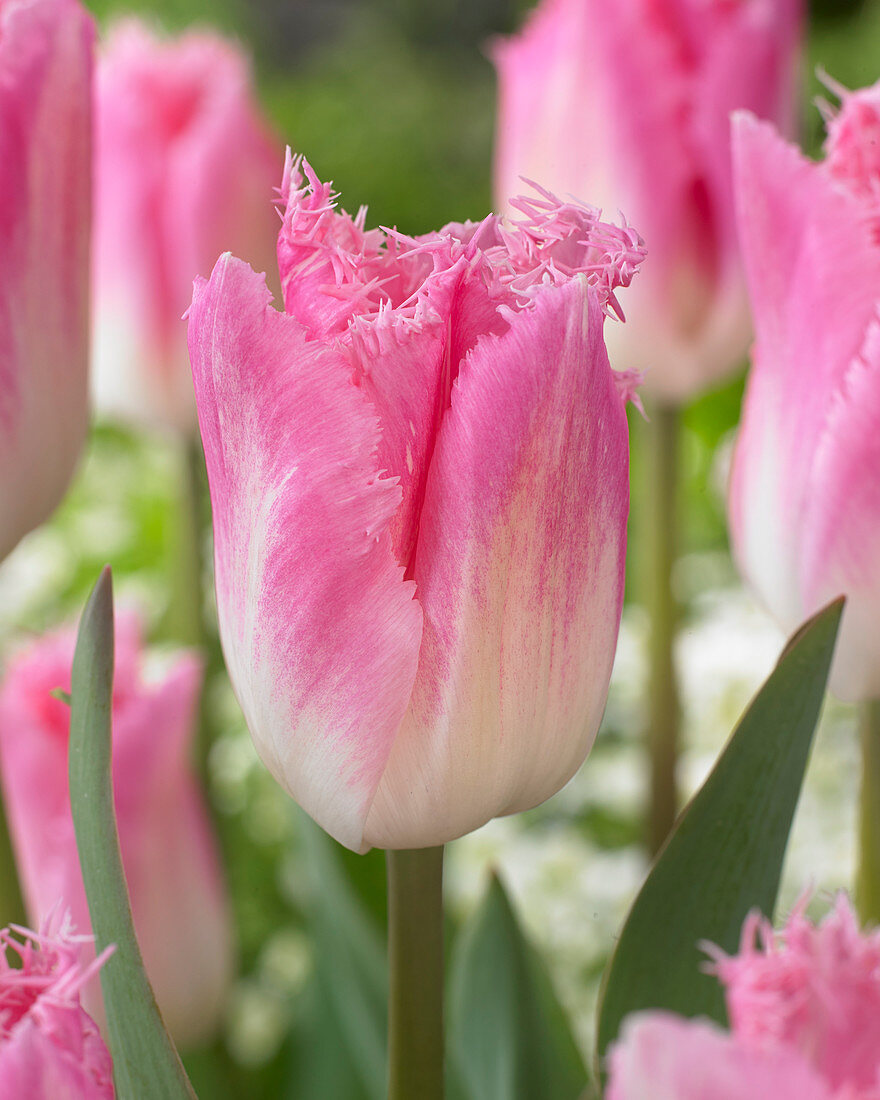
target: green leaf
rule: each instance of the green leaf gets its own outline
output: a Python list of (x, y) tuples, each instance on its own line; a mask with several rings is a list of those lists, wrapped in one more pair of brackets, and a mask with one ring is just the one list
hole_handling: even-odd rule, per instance
[(776, 667), (744, 715), (708, 778), (684, 811), (631, 908), (607, 970), (599, 1007), (596, 1060), (600, 1063), (628, 1013), (647, 1008), (666, 1008), (686, 1016), (704, 1015), (725, 1022), (724, 1000), (718, 982), (702, 971), (701, 941), (710, 941), (726, 951), (736, 950), (743, 921), (752, 908), (773, 915), (787, 842), (826, 685), (843, 605), (839, 599), (808, 622), (789, 642)]
[(338, 1013), (328, 994), (327, 983), (316, 976), (305, 990), (298, 1006), (300, 1021), (294, 1031), (289, 1074), (285, 1095), (291, 1100), (326, 1100), (335, 1096), (349, 1100), (375, 1100), (381, 1089), (381, 1080), (371, 1089), (364, 1084), (364, 1075), (355, 1064), (349, 1044), (341, 1039)]
[[(324, 1040), (345, 1048), (347, 1060), (358, 1072), (360, 1089), (373, 1100), (385, 1100), (387, 1021), (387, 980), (386, 949), (382, 938), (347, 879), (334, 842), (302, 812), (298, 824), (311, 879), (310, 929), (315, 944), (317, 1001), (324, 1019), (333, 1019), (333, 1028), (328, 1028)], [(326, 1093), (314, 1093), (316, 1099), (325, 1097)]]
[[(114, 943), (116, 950), (100, 972), (118, 1100), (193, 1100), (195, 1095), (159, 1013), (144, 967), (135, 935), (121, 858), (114, 809), (111, 773), (111, 733), (114, 639), (111, 571), (106, 566), (92, 592), (81, 618), (72, 671), (71, 712), (69, 752), (69, 787), (76, 837), (97, 952)], [(174, 936), (173, 911), (169, 915), (168, 937)]]
[(526, 940), (499, 878), (493, 876), (483, 903), (460, 934), (452, 966), (449, 1005), (449, 1039), (454, 1060), (466, 1089), (474, 1100), (577, 1100), (587, 1088), (588, 1074), (540, 959)]

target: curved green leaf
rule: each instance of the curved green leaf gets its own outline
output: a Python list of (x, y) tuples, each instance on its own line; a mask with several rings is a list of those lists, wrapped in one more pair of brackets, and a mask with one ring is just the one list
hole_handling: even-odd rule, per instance
[[(134, 930), (117, 834), (111, 776), (111, 735), (114, 640), (111, 570), (106, 566), (92, 592), (81, 618), (72, 670), (69, 776), (70, 796), (78, 848), (97, 952), (114, 943), (117, 948), (100, 972), (118, 1100), (193, 1100), (195, 1095), (159, 1013), (144, 967)], [(169, 936), (173, 936), (173, 913), (169, 913)]]
[(745, 915), (754, 908), (773, 916), (785, 851), (825, 690), (843, 604), (839, 599), (808, 622), (789, 642), (773, 672), (750, 705), (712, 771), (681, 817), (654, 865), (632, 907), (608, 967), (600, 1003), (597, 1036), (597, 1058), (600, 1062), (627, 1014), (640, 1009), (665, 1008), (687, 1016), (704, 1015), (723, 1022), (726, 1014), (719, 984), (702, 971), (701, 941), (709, 941), (730, 952), (736, 949)]
[(449, 1011), (449, 1043), (464, 1088), (473, 1100), (575, 1100), (586, 1090), (588, 1074), (541, 961), (524, 936), (500, 880), (493, 875), (485, 900), (460, 935), (452, 965)]

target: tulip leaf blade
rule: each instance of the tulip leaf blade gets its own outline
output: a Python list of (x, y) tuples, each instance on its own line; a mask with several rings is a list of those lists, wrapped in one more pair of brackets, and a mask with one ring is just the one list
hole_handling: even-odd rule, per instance
[(87, 602), (80, 623), (72, 669), (69, 769), (70, 799), (82, 872), (97, 952), (113, 943), (115, 950), (100, 972), (118, 1100), (141, 1100), (145, 1095), (163, 1100), (194, 1100), (195, 1095), (160, 1015), (143, 964), (134, 929), (117, 833), (111, 774), (112, 695), (114, 664), (114, 636), (112, 582), (109, 567), (104, 568)]
[(727, 1020), (720, 984), (700, 967), (706, 958), (699, 945), (706, 940), (729, 952), (736, 950), (745, 916), (753, 908), (773, 916), (787, 843), (825, 691), (843, 606), (839, 599), (812, 618), (789, 640), (772, 673), (750, 704), (703, 785), (682, 813), (634, 902), (606, 970), (598, 1013), (596, 1056), (599, 1067), (625, 1016), (634, 1011), (658, 1007), (690, 1017), (704, 1015), (723, 1023)]
[(449, 1044), (464, 1090), (475, 1100), (488, 1096), (496, 1100), (527, 1100), (539, 1096), (547, 1100), (578, 1100), (587, 1086), (588, 1074), (539, 956), (526, 939), (499, 877), (493, 875), (483, 902), (460, 933), (451, 967), (449, 1005)]
[[(339, 1054), (336, 1069), (341, 1073), (343, 1060), (355, 1070), (358, 1089), (373, 1100), (384, 1100), (386, 1092), (387, 990), (386, 953), (380, 934), (347, 878), (335, 844), (305, 813), (298, 813), (297, 825), (311, 882), (309, 913), (310, 930), (314, 939), (316, 963), (314, 979), (316, 1003), (325, 1021), (333, 1021), (329, 1031), (313, 1036), (313, 1042), (331, 1042), (345, 1051), (344, 1060)], [(319, 1051), (309, 1053), (316, 1066), (320, 1063)], [(297, 1095), (305, 1096), (306, 1083), (301, 1083)], [(317, 1098), (321, 1093), (307, 1093)]]

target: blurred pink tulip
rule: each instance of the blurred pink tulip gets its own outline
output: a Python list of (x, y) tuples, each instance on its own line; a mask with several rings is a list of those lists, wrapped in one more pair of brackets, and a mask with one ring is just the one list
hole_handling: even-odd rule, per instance
[(745, 1047), (714, 1025), (704, 1020), (686, 1020), (664, 1012), (643, 1012), (629, 1017), (622, 1029), (621, 1038), (611, 1052), (609, 1065), (610, 1075), (605, 1100), (869, 1100), (868, 1095), (850, 1093), (838, 1098), (795, 1052), (785, 1049), (755, 1050)]
[(5, 556), (23, 535), (47, 518), (65, 492), (85, 438), (88, 419), (88, 277), (91, 169), (91, 73), (93, 26), (82, 7), (73, 0), (0, 0), (0, 472), (0, 557)]
[(231, 255), (220, 258), (209, 281), (198, 280), (190, 316), (190, 350), (213, 505), (218, 603), (227, 665), (258, 750), (275, 777), (327, 831), (354, 850), (440, 845), (500, 815), (532, 807), (560, 789), (590, 749), (604, 706), (621, 612), (628, 492), (627, 430), (624, 403), (603, 344), (603, 320), (644, 254), (634, 231), (603, 224), (594, 210), (545, 197), (521, 202), (522, 221), (509, 229), (492, 217), (412, 239), (390, 231), (364, 230), (365, 211), (352, 218), (335, 210), (335, 195), (305, 166), (289, 161), (282, 194), (286, 207), (278, 248), (285, 313), (274, 311), (263, 279)]
[(832, 690), (850, 701), (880, 695), (880, 395), (880, 83), (869, 90), (843, 95), (841, 113), (831, 118), (824, 163), (808, 161), (770, 127), (745, 114), (734, 120), (734, 153), (740, 229), (757, 338), (731, 476), (730, 519), (733, 550), (740, 569), (781, 624), (790, 630), (840, 592), (848, 595), (831, 680)]
[[(187, 1047), (208, 1038), (217, 1023), (231, 971), (231, 932), (227, 900), (203, 802), (188, 761), (195, 724), (201, 669), (196, 657), (179, 654), (159, 678), (145, 679), (139, 630), (134, 619), (122, 617), (117, 625), (116, 662), (113, 703), (113, 775), (120, 842), (137, 934), (147, 970), (167, 1026), (179, 1044)], [(0, 765), (10, 829), (30, 919), (39, 922), (63, 899), (79, 929), (91, 929), (78, 861), (67, 784), (68, 706), (49, 694), (56, 687), (68, 690), (75, 636), (63, 631), (40, 640), (11, 661), (0, 691)]]
[(766, 921), (751, 915), (744, 926), (740, 954), (729, 958), (716, 951), (715, 971), (725, 985), (731, 1034), (703, 1020), (684, 1020), (666, 1012), (643, 1012), (629, 1018), (610, 1054), (608, 1100), (794, 1100), (880, 1100), (880, 931), (861, 934), (849, 901), (841, 894), (829, 915), (817, 927), (806, 919), (800, 904), (778, 937)]
[(209, 272), (219, 253), (230, 248), (264, 270), (272, 269), (278, 220), (271, 203), (279, 182), (279, 155), (256, 105), (247, 61), (236, 45), (208, 32), (194, 32), (164, 42), (141, 24), (129, 19), (110, 32), (97, 71), (94, 320), (95, 324), (94, 377), (98, 409), (187, 431), (195, 428), (195, 409), (182, 315), (190, 302), (193, 277)]
[(744, 358), (750, 330), (735, 230), (729, 147), (729, 112), (743, 106), (789, 130), (794, 122), (803, 0), (543, 0), (521, 34), (497, 45), (493, 51), (500, 81), (495, 173), (496, 201), (502, 209), (521, 188), (520, 175), (560, 192), (588, 198), (611, 211), (621, 207), (645, 235), (649, 258), (626, 301), (632, 323), (611, 333), (608, 348), (615, 366), (646, 371), (645, 387), (667, 401), (683, 401), (721, 378)]
[[(80, 965), (82, 937), (74, 935), (68, 919), (57, 905), (51, 916), (42, 924), (40, 935), (20, 929), (0, 931), (0, 1095), (6, 1100), (112, 1100), (114, 1093), (111, 1059), (97, 1026), (80, 1004), (80, 992), (113, 948), (85, 970)], [(10, 965), (9, 951), (18, 956), (18, 965)]]
[(728, 1013), (734, 1034), (749, 1048), (787, 1047), (800, 1053), (834, 1090), (855, 1089), (851, 1095), (880, 1097), (880, 1063), (880, 931), (875, 929), (862, 933), (848, 898), (840, 893), (832, 910), (816, 925), (804, 916), (804, 902), (797, 906), (778, 936), (768, 922), (752, 915), (744, 925), (739, 954), (729, 957), (718, 953), (714, 969), (725, 987)]

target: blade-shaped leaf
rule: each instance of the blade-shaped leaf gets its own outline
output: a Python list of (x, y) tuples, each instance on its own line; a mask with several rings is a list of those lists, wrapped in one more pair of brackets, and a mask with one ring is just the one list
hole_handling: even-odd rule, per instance
[(607, 969), (598, 1017), (597, 1058), (600, 1062), (627, 1014), (645, 1008), (665, 1008), (687, 1016), (703, 1015), (725, 1021), (724, 1001), (718, 982), (701, 971), (701, 941), (709, 941), (728, 951), (736, 950), (743, 921), (753, 907), (773, 916), (785, 851), (822, 702), (843, 605), (838, 600), (807, 623), (789, 642), (775, 669), (745, 713), (708, 778), (683, 813), (657, 859), (631, 909)]
[[(97, 952), (114, 943), (116, 950), (100, 972), (118, 1100), (193, 1100), (195, 1095), (159, 1013), (144, 967), (134, 930), (118, 840), (111, 779), (111, 733), (114, 644), (112, 583), (109, 567), (104, 569), (88, 601), (80, 623), (72, 671), (69, 771), (70, 795), (78, 848)], [(169, 912), (169, 936), (173, 934), (173, 912)]]
[(311, 901), (311, 927), (316, 953), (316, 977), (324, 1013), (335, 1021), (335, 1043), (345, 1045), (348, 1058), (360, 1076), (360, 1088), (375, 1100), (385, 1100), (387, 1018), (387, 980), (385, 947), (380, 935), (347, 879), (333, 841), (303, 813), (299, 815), (299, 827), (312, 882)]
[(474, 1100), (535, 1100), (577, 1100), (587, 1088), (587, 1072), (540, 959), (526, 940), (499, 878), (493, 876), (483, 903), (460, 934), (452, 966), (449, 1006), (449, 1043), (464, 1087)]

